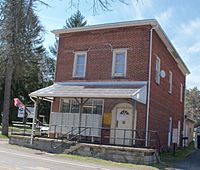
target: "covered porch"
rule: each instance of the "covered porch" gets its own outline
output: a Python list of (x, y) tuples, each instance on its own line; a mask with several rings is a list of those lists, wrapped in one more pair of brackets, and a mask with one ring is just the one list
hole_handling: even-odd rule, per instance
[[(39, 100), (46, 100), (52, 102), (52, 107), (50, 117), (48, 137), (52, 138), (56, 138), (64, 140), (72, 140), (93, 143), (127, 146), (144, 146), (145, 140), (145, 133), (149, 133), (149, 145), (157, 145), (156, 132), (151, 131), (147, 132), (143, 129), (136, 129), (137, 121), (137, 115), (136, 102), (146, 105), (146, 81), (140, 81), (138, 82), (132, 81), (112, 82), (72, 82), (56, 83), (51, 86), (41, 89), (30, 94), (30, 96), (35, 102), (35, 117), (37, 117), (37, 106)], [(32, 137), (34, 137), (34, 128), (33, 126)], [(57, 106), (57, 110), (53, 108)], [(110, 106), (110, 110), (106, 108)]]

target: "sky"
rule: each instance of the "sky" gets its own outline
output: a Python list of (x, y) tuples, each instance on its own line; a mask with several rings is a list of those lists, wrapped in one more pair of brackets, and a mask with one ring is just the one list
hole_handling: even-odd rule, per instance
[(98, 13), (93, 14), (92, 5), (93, 0), (80, 0), (79, 6), (74, 7), (70, 8), (70, 4), (68, 3), (72, 0), (44, 0), (49, 6), (40, 5), (37, 10), (41, 23), (45, 27), (44, 44), (47, 48), (55, 42), (55, 38), (51, 31), (55, 29), (61, 29), (65, 24), (66, 19), (76, 12), (78, 8), (87, 21), (88, 25), (100, 24), (117, 22), (137, 20), (146, 19), (157, 19), (163, 29), (178, 52), (189, 69), (191, 74), (187, 76), (187, 88), (192, 88), (196, 86), (200, 89), (200, 0), (195, 0), (191, 1), (187, 0), (140, 0), (138, 2), (135, 0), (124, 0), (127, 4), (120, 3), (119, 1), (115, 0), (110, 8), (110, 11), (103, 11), (99, 8)]

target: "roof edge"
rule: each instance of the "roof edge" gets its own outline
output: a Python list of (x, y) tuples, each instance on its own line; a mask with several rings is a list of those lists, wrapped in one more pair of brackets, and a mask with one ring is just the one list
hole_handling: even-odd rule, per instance
[(80, 32), (85, 31), (98, 30), (112, 28), (116, 28), (132, 26), (150, 25), (153, 25), (151, 26), (157, 25), (157, 19), (145, 19), (147, 20), (142, 20), (128, 21), (120, 22), (110, 23), (102, 24), (92, 25), (81, 27), (70, 28), (60, 29), (52, 30), (51, 32), (55, 34), (57, 36), (59, 36), (61, 34), (67, 33)]

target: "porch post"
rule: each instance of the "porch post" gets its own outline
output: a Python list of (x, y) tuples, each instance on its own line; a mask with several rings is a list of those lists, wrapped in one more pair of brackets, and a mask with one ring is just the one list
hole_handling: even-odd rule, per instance
[(137, 125), (136, 124), (137, 120), (134, 119), (137, 118), (136, 115), (136, 102), (133, 98), (131, 103), (132, 103), (133, 110), (132, 123), (132, 145), (131, 143), (132, 147), (134, 143), (135, 145), (135, 141), (136, 131), (137, 130), (136, 127)]
[(37, 116), (38, 112), (38, 107), (39, 99), (38, 96), (35, 102), (33, 99), (34, 103), (34, 112), (32, 124), (31, 138), (30, 143), (32, 146), (33, 142), (35, 128), (35, 120)]
[(82, 118), (83, 106), (83, 98), (81, 98), (80, 106), (79, 119), (79, 137), (80, 139), (81, 127)]

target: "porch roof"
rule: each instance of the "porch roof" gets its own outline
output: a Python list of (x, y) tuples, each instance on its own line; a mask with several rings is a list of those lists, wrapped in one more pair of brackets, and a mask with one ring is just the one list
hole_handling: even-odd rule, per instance
[(55, 83), (52, 85), (45, 88), (40, 89), (29, 94), (29, 96), (34, 97), (44, 98), (48, 100), (53, 100), (54, 97), (79, 98), (116, 98), (133, 99), (144, 104), (146, 104), (146, 82), (140, 81), (142, 82), (127, 81), (129, 82), (71, 82), (59, 83)]

